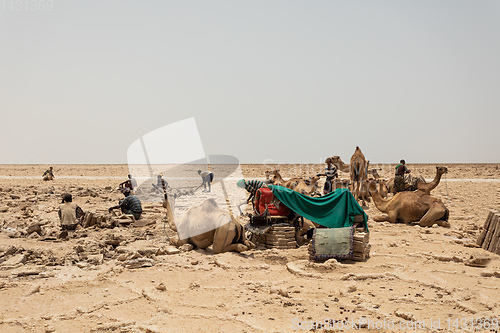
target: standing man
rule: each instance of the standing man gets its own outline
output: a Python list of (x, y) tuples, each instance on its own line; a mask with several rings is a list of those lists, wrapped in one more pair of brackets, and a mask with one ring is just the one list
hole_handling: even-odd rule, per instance
[(119, 184), (119, 188), (122, 189), (125, 187), (130, 188), (130, 189), (133, 193), (137, 187), (137, 182), (129, 173), (128, 177), (129, 179), (124, 182), (123, 182)]
[(405, 191), (404, 175), (410, 173), (411, 171), (406, 167), (404, 158), (402, 159), (395, 169), (396, 169), (394, 181), (394, 187), (396, 192), (400, 192)]
[[(208, 171), (204, 171), (198, 170), (198, 174), (201, 176), (202, 180), (202, 184), (204, 187), (204, 188), (203, 192), (207, 192), (211, 192), (211, 182), (213, 181), (214, 175), (212, 172)], [(206, 186), (208, 183), (208, 191), (207, 190)]]
[(137, 180), (134, 178), (129, 174), (128, 177), (130, 181), (130, 183), (132, 187), (132, 191), (135, 191), (138, 186)]
[(325, 195), (331, 192), (333, 188), (332, 183), (333, 178), (338, 178), (338, 170), (336, 165), (332, 163), (332, 162), (331, 158), (327, 158), (325, 161), (326, 165), (324, 174), (317, 174), (317, 176), (325, 176), (327, 177), (325, 182), (323, 191), (323, 195)]
[(142, 210), (142, 206), (140, 200), (137, 196), (131, 194), (130, 188), (125, 187), (122, 191), (126, 199), (119, 201), (119, 205), (109, 208), (109, 213), (114, 209), (120, 208), (123, 214), (132, 214), (136, 220), (141, 219)]
[(46, 170), (42, 177), (44, 181), (47, 181), (55, 179), (55, 177), (53, 173), (53, 168), (52, 166), (47, 170)]

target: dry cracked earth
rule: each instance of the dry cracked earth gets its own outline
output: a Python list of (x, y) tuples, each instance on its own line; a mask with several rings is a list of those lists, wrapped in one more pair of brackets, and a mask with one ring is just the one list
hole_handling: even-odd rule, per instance
[[(121, 224), (118, 218), (106, 212), (123, 196), (116, 189), (118, 183), (126, 179), (127, 165), (55, 165), (55, 181), (43, 182), (40, 176), (49, 166), (39, 165), (0, 165), (0, 332), (311, 332), (498, 332), (500, 316), (500, 256), (476, 247), (475, 243), (489, 211), (500, 207), (500, 173), (498, 164), (447, 164), (449, 172), (432, 194), (442, 200), (450, 210), (450, 228), (434, 227), (422, 228), (415, 224), (376, 223), (371, 217), (380, 213), (371, 202), (366, 209), (369, 218), (371, 257), (364, 262), (330, 260), (322, 264), (308, 261), (307, 246), (288, 250), (265, 249), (261, 246), (244, 253), (213, 254), (212, 250), (173, 251), (167, 240), (176, 234), (165, 224), (165, 211), (160, 203), (143, 203), (145, 211), (141, 224)], [(62, 193), (71, 192), (75, 202), (86, 211), (93, 211), (107, 217), (107, 222), (78, 230), (64, 239), (59, 238), (58, 207)], [(188, 208), (213, 196), (222, 207), (226, 201), (215, 183), (213, 193), (196, 192), (182, 196), (177, 200), (176, 218), (182, 216)], [(323, 165), (279, 165), (283, 177), (310, 176), (322, 170)], [(242, 165), (241, 171), (246, 179), (263, 178), (264, 172), (274, 166)], [(435, 164), (408, 165), (413, 173), (434, 178)], [(225, 190), (233, 202), (245, 199), (245, 195), (235, 186), (228, 185)], [(388, 179), (394, 166), (382, 165), (379, 173)]]

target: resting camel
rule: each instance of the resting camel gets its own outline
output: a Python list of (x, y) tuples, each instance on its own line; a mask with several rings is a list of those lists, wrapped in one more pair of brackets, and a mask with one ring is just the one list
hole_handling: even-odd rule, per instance
[(330, 157), (332, 164), (336, 165), (338, 170), (347, 173), (349, 173), (350, 169), (350, 165), (349, 164), (345, 164), (341, 159), (340, 156), (332, 156), (334, 157)]
[[(185, 244), (191, 244), (201, 249), (205, 249), (212, 244), (214, 254), (233, 251), (238, 252), (242, 252), (254, 248), (254, 244), (246, 239), (245, 235), (244, 228), (238, 221), (227, 212), (219, 208), (214, 199), (208, 199), (199, 206), (191, 208), (177, 225), (175, 222), (172, 208), (175, 198), (167, 196), (163, 204), (167, 211), (167, 218), (170, 228), (178, 233), (178, 239), (171, 238), (170, 243), (176, 246), (181, 246)], [(203, 228), (208, 231), (198, 234), (195, 231)]]
[(265, 171), (266, 180), (263, 182), (266, 184), (274, 184), (274, 180), (270, 178), (273, 173), (272, 171)]
[(440, 226), (449, 227), (450, 223), (448, 221), (449, 211), (445, 206), (442, 201), (436, 198), (432, 197), (424, 191), (399, 192), (390, 200), (382, 198), (377, 188), (376, 182), (373, 181), (369, 183), (369, 190), (375, 205), (380, 211), (387, 214), (374, 217), (375, 222), (387, 221), (392, 223), (401, 222), (407, 223), (418, 222), (420, 226), (432, 226), (436, 223)]
[(417, 190), (419, 190), (423, 191), (427, 194), (431, 194), (429, 193), (436, 187), (437, 187), (440, 182), (441, 176), (449, 171), (446, 167), (436, 166), (436, 174), (434, 178), (431, 182), (427, 183), (423, 182), (417, 182)]
[(350, 169), (350, 177), (351, 183), (353, 187), (354, 196), (357, 200), (362, 199), (364, 205), (365, 198), (361, 195), (361, 191), (360, 187), (362, 186), (364, 181), (366, 181), (367, 177), (367, 170), (368, 164), (358, 145), (355, 150), (355, 151), (351, 158), (350, 163), (351, 168)]
[[(407, 187), (407, 191), (421, 190), (428, 194), (436, 187), (437, 187), (443, 174), (448, 173), (448, 168), (440, 166), (436, 166), (436, 174), (434, 178), (430, 183), (426, 183), (422, 176), (418, 177), (414, 177), (414, 183)], [(394, 178), (391, 178), (387, 185), (387, 189), (389, 193), (395, 194), (394, 182)]]
[(311, 196), (312, 195), (317, 191), (318, 185), (318, 180), (321, 178), (318, 176), (313, 176), (308, 183), (304, 180), (300, 180), (292, 189), (302, 194)]
[(301, 181), (305, 181), (301, 178), (291, 178), (288, 180), (284, 180), (281, 175), (280, 176), (279, 170), (275, 170), (271, 173), (274, 175), (274, 185), (277, 185), (293, 189)]

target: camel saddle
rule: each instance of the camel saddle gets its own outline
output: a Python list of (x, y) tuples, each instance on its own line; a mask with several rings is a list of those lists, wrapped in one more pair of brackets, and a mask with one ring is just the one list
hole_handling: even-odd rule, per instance
[(261, 188), (256, 191), (254, 202), (255, 213), (260, 216), (265, 216), (263, 215), (272, 216), (287, 216), (291, 213), (289, 208), (280, 202), (273, 194), (272, 190), (268, 188)]

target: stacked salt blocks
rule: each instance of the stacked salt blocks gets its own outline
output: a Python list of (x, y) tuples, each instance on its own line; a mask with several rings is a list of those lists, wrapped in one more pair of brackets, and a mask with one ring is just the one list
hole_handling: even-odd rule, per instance
[(297, 247), (297, 244), (295, 238), (295, 228), (292, 226), (274, 226), (269, 228), (265, 235), (266, 243), (266, 248), (271, 249), (293, 249)]

